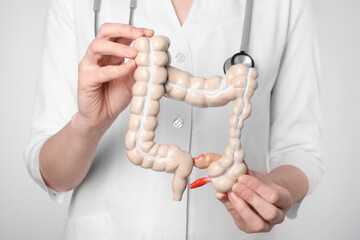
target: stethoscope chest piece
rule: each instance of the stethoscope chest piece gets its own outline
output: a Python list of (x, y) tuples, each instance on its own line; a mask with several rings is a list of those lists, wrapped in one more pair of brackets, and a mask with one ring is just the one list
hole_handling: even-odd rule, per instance
[(255, 64), (253, 58), (244, 51), (242, 51), (240, 52), (235, 54), (231, 57), (228, 58), (225, 62), (223, 68), (225, 74), (233, 65), (239, 64), (243, 64), (250, 68), (254, 68)]

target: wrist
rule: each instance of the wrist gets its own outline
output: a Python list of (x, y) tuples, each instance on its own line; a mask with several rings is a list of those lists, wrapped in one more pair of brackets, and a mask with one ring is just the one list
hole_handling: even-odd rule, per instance
[(110, 127), (111, 123), (110, 124), (106, 124), (103, 126), (92, 126), (86, 123), (79, 114), (80, 113), (76, 113), (72, 118), (69, 125), (75, 135), (87, 141), (96, 142), (100, 141), (101, 138), (109, 127)]
[(305, 174), (298, 168), (294, 166), (290, 165), (284, 165), (278, 167), (274, 169), (270, 172), (267, 175), (273, 183), (274, 183), (284, 188), (289, 191), (291, 195), (294, 202), (296, 202), (303, 198), (306, 194), (308, 190), (308, 184), (309, 186), (308, 180)]

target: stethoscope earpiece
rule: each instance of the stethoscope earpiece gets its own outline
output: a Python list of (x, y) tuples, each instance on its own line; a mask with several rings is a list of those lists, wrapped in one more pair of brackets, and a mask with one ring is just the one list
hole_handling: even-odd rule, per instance
[(226, 60), (223, 67), (223, 68), (225, 75), (227, 71), (234, 65), (239, 64), (243, 64), (250, 68), (254, 68), (255, 64), (253, 58), (244, 51), (242, 51), (240, 52), (235, 54), (231, 57)]

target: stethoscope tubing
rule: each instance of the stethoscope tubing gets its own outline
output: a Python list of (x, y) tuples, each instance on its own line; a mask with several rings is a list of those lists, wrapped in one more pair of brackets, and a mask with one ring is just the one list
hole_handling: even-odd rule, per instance
[(251, 27), (252, 14), (253, 6), (253, 0), (246, 0), (246, 6), (244, 23), (243, 28), (242, 39), (240, 48), (240, 52), (244, 51), (246, 53), (248, 52), (249, 48), (250, 33)]
[[(249, 48), (250, 35), (251, 27), (252, 14), (253, 10), (253, 0), (245, 0), (246, 2), (244, 22), (241, 42), (240, 49), (239, 53), (234, 54), (234, 55), (226, 60), (223, 67), (225, 74), (229, 68), (233, 65), (237, 64), (242, 63), (250, 67), (254, 67), (255, 63), (251, 56), (248, 54)], [(95, 16), (94, 17), (94, 32), (96, 37), (98, 32), (99, 26), (99, 14), (101, 7), (101, 0), (94, 0), (94, 4), (93, 8)], [(130, 0), (130, 11), (128, 24), (133, 26), (133, 15), (135, 10), (137, 6), (137, 0)]]

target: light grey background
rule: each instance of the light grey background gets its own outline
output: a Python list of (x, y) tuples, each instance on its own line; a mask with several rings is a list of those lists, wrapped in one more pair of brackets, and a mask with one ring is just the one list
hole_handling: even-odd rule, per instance
[[(360, 0), (313, 0), (318, 28), (323, 74), (321, 85), (322, 91), (322, 110), (324, 122), (324, 144), (326, 175), (315, 193), (303, 201), (298, 216), (295, 220), (287, 220), (277, 229), (284, 237), (279, 240), (298, 240), (302, 239), (319, 240), (360, 239), (359, 221), (360, 217), (360, 140), (360, 68), (359, 64), (360, 48)], [(48, 0), (14, 0), (10, 1), (0, 0), (0, 82), (0, 213), (0, 239), (7, 240), (33, 239), (40, 240), (59, 240), (66, 215), (68, 202), (61, 205), (52, 202), (47, 196), (30, 178), (25, 168), (22, 156), (29, 133), (29, 126), (38, 73), (45, 15)]]

